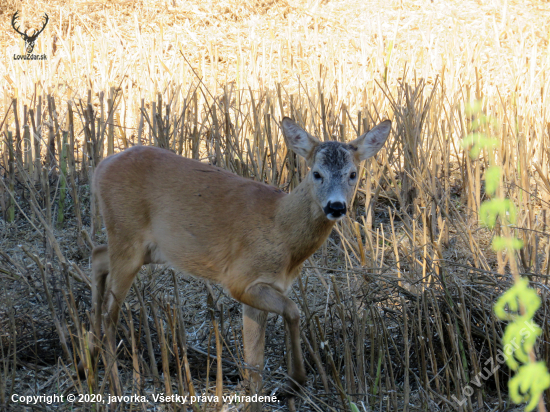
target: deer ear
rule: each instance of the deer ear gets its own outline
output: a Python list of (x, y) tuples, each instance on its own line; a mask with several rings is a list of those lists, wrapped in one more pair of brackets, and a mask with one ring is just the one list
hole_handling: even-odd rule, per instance
[(282, 129), (287, 145), (297, 154), (305, 158), (308, 162), (313, 154), (316, 147), (320, 143), (318, 139), (310, 135), (304, 130), (293, 120), (285, 116), (282, 121)]
[(349, 143), (355, 150), (355, 157), (358, 162), (369, 158), (375, 155), (384, 145), (388, 137), (391, 130), (391, 120), (386, 120), (376, 126), (355, 140)]

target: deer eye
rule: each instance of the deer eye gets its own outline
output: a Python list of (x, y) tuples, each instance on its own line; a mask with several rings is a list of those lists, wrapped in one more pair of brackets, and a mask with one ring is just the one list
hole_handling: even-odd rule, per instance
[(352, 172), (350, 175), (350, 179), (355, 179), (356, 177), (356, 172)]
[(321, 178), (323, 177), (319, 174), (321, 173), (316, 172), (313, 172), (313, 175), (314, 179), (319, 180), (323, 179)]

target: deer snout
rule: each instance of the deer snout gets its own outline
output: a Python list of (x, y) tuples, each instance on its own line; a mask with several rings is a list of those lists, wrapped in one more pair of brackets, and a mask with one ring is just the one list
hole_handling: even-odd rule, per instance
[(329, 201), (323, 209), (326, 215), (329, 220), (338, 220), (343, 217), (346, 213), (347, 208), (345, 202), (335, 201), (336, 202)]

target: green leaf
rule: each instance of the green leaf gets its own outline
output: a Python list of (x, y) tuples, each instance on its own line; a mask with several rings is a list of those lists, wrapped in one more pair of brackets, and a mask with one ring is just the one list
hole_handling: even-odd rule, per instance
[(523, 247), (523, 243), (520, 239), (504, 237), (494, 236), (492, 244), (493, 249), (497, 251), (506, 250), (518, 250)]
[(494, 196), (498, 187), (500, 183), (501, 172), (501, 168), (498, 166), (492, 166), (485, 172), (485, 187), (486, 191), (490, 196)]
[(496, 223), (496, 219), (500, 216), (503, 221), (509, 220), (508, 221), (514, 224), (516, 217), (516, 210), (514, 204), (508, 199), (493, 199), (484, 202), (481, 204), (479, 214), (480, 219), (483, 224), (492, 229)]
[(504, 353), (507, 355), (506, 362), (512, 370), (516, 370), (520, 366), (518, 362), (525, 363), (529, 362), (529, 353), (533, 348), (538, 337), (542, 332), (541, 328), (531, 322), (530, 318), (524, 316), (517, 318), (517, 319), (506, 327), (502, 341), (504, 349)]
[[(494, 307), (495, 313), (501, 320), (515, 320), (519, 315), (519, 307), (520, 301), (525, 311), (521, 318), (531, 319), (540, 306), (541, 301), (537, 293), (533, 289), (529, 288), (529, 281), (523, 278), (518, 281), (498, 299)], [(508, 310), (506, 310), (506, 306), (508, 306)]]
[(467, 116), (472, 116), (476, 115), (480, 113), (482, 109), (482, 101), (480, 100), (476, 100), (472, 103), (467, 103), (465, 106), (465, 112)]
[(485, 148), (489, 149), (497, 146), (498, 140), (493, 138), (489, 138), (483, 133), (479, 133), (475, 132), (467, 135), (461, 142), (461, 146), (465, 149), (471, 146), (470, 151), (470, 157), (473, 159), (477, 158), (482, 149)]
[(529, 402), (524, 411), (531, 411), (535, 409), (541, 396), (546, 389), (550, 387), (550, 376), (544, 362), (535, 362), (521, 366), (516, 374), (509, 382), (509, 390), (512, 401), (516, 403)]
[(350, 401), (350, 408), (352, 412), (360, 412), (358, 408), (355, 403), (354, 403)]

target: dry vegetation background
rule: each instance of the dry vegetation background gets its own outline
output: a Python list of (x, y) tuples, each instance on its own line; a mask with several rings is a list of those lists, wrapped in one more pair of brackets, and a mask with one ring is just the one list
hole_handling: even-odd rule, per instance
[[(0, 5), (0, 125), (2, 134), (0, 168), (0, 408), (25, 409), (11, 402), (11, 394), (108, 393), (103, 366), (86, 383), (75, 376), (73, 363), (86, 353), (82, 332), (88, 328), (90, 304), (90, 246), (106, 242), (101, 223), (90, 197), (89, 184), (95, 165), (108, 154), (136, 144), (155, 144), (289, 190), (306, 174), (306, 166), (288, 153), (278, 125), (283, 115), (290, 115), (322, 139), (350, 140), (385, 118), (393, 119), (393, 130), (386, 148), (367, 164), (349, 218), (338, 224), (328, 242), (306, 264), (302, 276), (290, 295), (302, 308), (302, 337), (308, 369), (308, 386), (297, 402), (267, 405), (266, 410), (345, 411), (355, 402), (360, 411), (404, 410), (461, 411), (512, 410), (506, 390), (509, 371), (504, 365), (492, 375), (483, 371), (501, 348), (502, 324), (492, 314), (492, 303), (512, 283), (506, 260), (516, 258), (544, 302), (536, 318), (544, 332), (536, 347), (538, 357), (550, 362), (549, 292), (550, 246), (546, 212), (550, 199), (549, 165), (550, 129), (549, 121), (550, 5), (543, 1), (395, 0), (274, 1), (4, 1)], [(240, 306), (218, 288), (158, 266), (142, 270), (121, 315), (119, 358), (126, 394), (181, 393), (235, 394), (244, 392)], [(520, 210), (515, 233), (526, 245), (518, 256), (497, 255), (489, 247), (493, 233), (479, 226), (477, 213), (484, 196), (483, 183), (487, 152), (474, 161), (464, 154), (459, 141), (473, 130), (499, 138), (495, 154), (504, 171), (503, 188)], [(269, 317), (264, 393), (278, 395), (285, 380), (284, 329), (280, 318)], [(20, 10), (22, 27), (39, 27), (45, 11), (51, 21), (38, 39), (34, 53), (46, 53), (47, 61), (14, 61), (13, 54), (24, 54), (24, 43), (9, 25), (14, 11)], [(495, 122), (476, 130), (464, 108), (478, 99)], [(122, 405), (125, 409), (171, 410), (173, 404)], [(66, 403), (55, 406), (64, 410), (94, 407)], [(214, 410), (216, 405), (199, 404), (194, 409)], [(39, 410), (54, 409), (44, 403)]]

